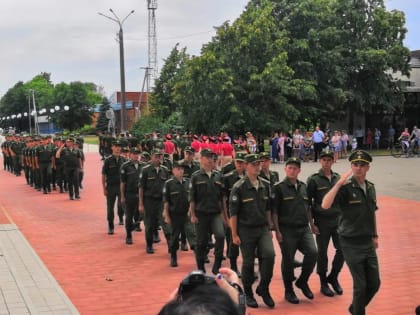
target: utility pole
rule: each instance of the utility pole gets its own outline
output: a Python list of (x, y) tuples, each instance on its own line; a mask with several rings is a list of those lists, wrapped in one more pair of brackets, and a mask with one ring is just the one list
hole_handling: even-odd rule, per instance
[(139, 103), (138, 110), (137, 118), (140, 119), (141, 115), (141, 102), (143, 98), (143, 96), (145, 92), (145, 84), (146, 86), (146, 94), (147, 92), (146, 99), (146, 112), (148, 115), (149, 111), (149, 88), (150, 90), (149, 83), (149, 73), (151, 69), (150, 67), (142, 67), (139, 69), (145, 69), (145, 72), (142, 87), (139, 99)]
[(117, 33), (118, 37), (120, 56), (120, 69), (121, 91), (121, 133), (126, 133), (126, 107), (125, 76), (124, 55), (123, 32), (122, 26), (124, 22), (129, 16), (135, 12), (133, 9), (125, 18), (121, 20), (115, 13), (112, 9), (108, 10), (115, 16), (113, 17), (108, 16), (99, 12), (97, 13), (100, 15), (115, 22), (119, 25), (119, 32)]

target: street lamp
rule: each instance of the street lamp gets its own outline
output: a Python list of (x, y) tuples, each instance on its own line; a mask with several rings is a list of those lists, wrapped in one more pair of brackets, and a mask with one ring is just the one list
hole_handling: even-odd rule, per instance
[(118, 37), (120, 52), (120, 69), (121, 91), (121, 133), (126, 133), (126, 112), (125, 89), (125, 80), (124, 57), (123, 33), (122, 26), (124, 22), (129, 16), (135, 12), (133, 9), (125, 18), (121, 20), (115, 13), (112, 9), (108, 9), (113, 15), (115, 17), (108, 16), (99, 12), (97, 13), (100, 15), (117, 23), (118, 23), (119, 27)]

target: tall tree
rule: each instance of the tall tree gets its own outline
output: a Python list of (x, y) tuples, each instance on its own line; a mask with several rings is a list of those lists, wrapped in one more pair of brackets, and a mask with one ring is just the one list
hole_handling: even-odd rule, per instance
[(175, 89), (175, 86), (182, 76), (184, 71), (186, 62), (189, 58), (188, 54), (186, 52), (186, 48), (179, 49), (179, 44), (177, 43), (165, 61), (164, 65), (161, 70), (159, 78), (156, 81), (154, 91), (150, 99), (150, 103), (154, 114), (163, 119), (165, 119), (170, 116), (172, 112), (178, 111), (181, 107), (176, 102), (173, 94)]
[(91, 108), (94, 104), (90, 103), (88, 90), (90, 89), (83, 82), (71, 82), (70, 84), (62, 83), (56, 85), (54, 91), (54, 104), (60, 106), (61, 110), (66, 106), (70, 107), (68, 111), (61, 111), (52, 117), (52, 120), (57, 126), (71, 131), (82, 127), (86, 124), (91, 124), (92, 120), (92, 115)]
[(110, 108), (110, 104), (109, 100), (105, 97), (103, 97), (101, 106), (100, 107), (100, 111), (99, 116), (97, 120), (96, 126), (96, 130), (104, 132), (108, 130), (108, 120), (106, 116), (106, 111)]

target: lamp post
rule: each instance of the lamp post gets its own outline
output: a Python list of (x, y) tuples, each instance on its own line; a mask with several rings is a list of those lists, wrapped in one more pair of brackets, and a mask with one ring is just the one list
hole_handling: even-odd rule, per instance
[(115, 17), (108, 16), (99, 12), (97, 13), (100, 15), (117, 23), (118, 23), (119, 27), (118, 37), (120, 53), (120, 69), (121, 91), (121, 133), (126, 133), (126, 111), (125, 88), (125, 80), (124, 57), (123, 33), (122, 26), (124, 22), (130, 15), (134, 13), (133, 9), (125, 18), (121, 20), (115, 13), (112, 9), (108, 9), (113, 15)]

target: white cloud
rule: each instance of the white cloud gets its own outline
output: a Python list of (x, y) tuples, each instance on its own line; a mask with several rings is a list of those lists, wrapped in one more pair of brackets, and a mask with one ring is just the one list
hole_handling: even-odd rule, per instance
[[(53, 83), (77, 81), (92, 82), (105, 87), (105, 91), (110, 94), (120, 88), (119, 69), (119, 48), (115, 39), (118, 28), (118, 24), (96, 14), (100, 12), (110, 15), (109, 8), (113, 9), (121, 19), (134, 9), (135, 13), (124, 22), (124, 37), (126, 80), (126, 90), (140, 90), (144, 72), (139, 68), (147, 65), (147, 25), (148, 21), (147, 0), (74, 0), (70, 1), (48, 0), (2, 0), (0, 15), (0, 36), (2, 44), (0, 51), (0, 96), (19, 81), (27, 81), (43, 71), (51, 73)], [(226, 20), (233, 21), (241, 14), (248, 0), (158, 0), (157, 19), (158, 59), (159, 67), (178, 41), (181, 47), (187, 46), (189, 54), (198, 54), (202, 45), (210, 40), (215, 33), (212, 27), (221, 25)], [(407, 41), (411, 49), (420, 48), (419, 42), (415, 35), (420, 19), (414, 16), (420, 12), (420, 0), (388, 0), (387, 5), (403, 10), (411, 8), (407, 15), (407, 24), (410, 30)]]

